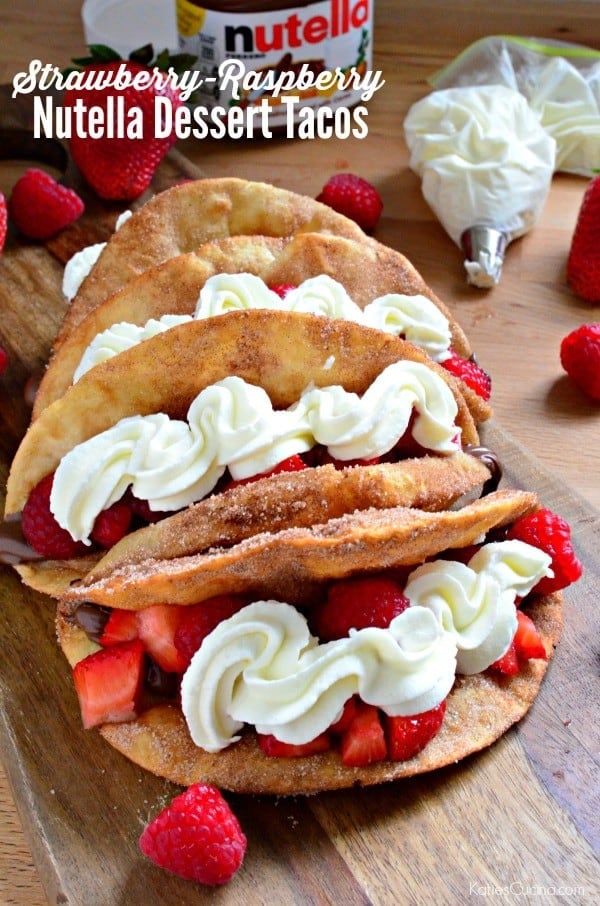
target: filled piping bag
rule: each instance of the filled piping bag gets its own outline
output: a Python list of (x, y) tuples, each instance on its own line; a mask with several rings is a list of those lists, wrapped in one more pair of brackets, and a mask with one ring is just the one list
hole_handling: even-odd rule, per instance
[(423, 195), (454, 242), (465, 251), (467, 281), (482, 288), (495, 286), (500, 280), (505, 249), (511, 241), (527, 232), (536, 222), (544, 206), (554, 172), (560, 171), (589, 175), (600, 166), (600, 52), (562, 42), (549, 42), (499, 35), (477, 41), (430, 80), (436, 90), (410, 108), (404, 124), (406, 140), (411, 153), (410, 166), (422, 179)]

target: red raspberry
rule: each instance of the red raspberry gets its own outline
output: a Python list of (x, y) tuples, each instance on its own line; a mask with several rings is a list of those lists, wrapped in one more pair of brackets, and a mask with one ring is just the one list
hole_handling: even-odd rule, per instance
[(600, 322), (582, 325), (563, 338), (560, 349), (560, 360), (563, 367), (569, 375), (585, 393), (595, 400), (600, 400)]
[(0, 252), (2, 252), (5, 242), (7, 230), (7, 207), (6, 200), (3, 194), (0, 191)]
[(123, 500), (119, 500), (106, 509), (99, 513), (95, 520), (91, 535), (92, 540), (102, 547), (108, 549), (122, 539), (130, 530), (132, 519), (132, 512), (130, 506)]
[(210, 785), (197, 783), (175, 798), (145, 829), (140, 837), (139, 844), (142, 852), (158, 866), (184, 878), (208, 885), (219, 885), (228, 882), (241, 865), (246, 851), (247, 841), (236, 817), (218, 789)]
[(383, 202), (378, 192), (373, 185), (359, 176), (348, 173), (338, 173), (331, 177), (325, 185), (316, 200), (327, 205), (337, 212), (353, 220), (367, 233), (372, 232), (378, 223), (383, 207)]
[(282, 299), (292, 290), (297, 287), (293, 284), (288, 283), (284, 284), (279, 284), (273, 285), (268, 288), (275, 293)]
[(486, 372), (476, 363), (474, 359), (465, 359), (450, 349), (451, 356), (442, 362), (443, 367), (451, 373), (460, 379), (483, 399), (486, 401), (490, 399), (491, 393), (491, 376)]
[(9, 209), (11, 217), (15, 224), (24, 235), (31, 239), (46, 240), (79, 218), (84, 209), (84, 203), (75, 191), (57, 183), (50, 175), (41, 170), (33, 168), (26, 171), (13, 188), (9, 201)]
[(411, 716), (385, 717), (388, 757), (392, 760), (406, 760), (415, 756), (436, 736), (442, 725), (446, 710), (446, 701), (444, 700), (437, 706), (425, 712)]
[(579, 578), (582, 573), (582, 565), (576, 556), (571, 543), (571, 532), (568, 523), (550, 510), (544, 508), (518, 520), (508, 531), (507, 538), (520, 540), (546, 552), (552, 559), (551, 567), (555, 577), (544, 577), (536, 585), (534, 591), (540, 594), (547, 594), (564, 588)]
[(352, 628), (359, 629), (371, 626), (386, 628), (394, 618), (409, 606), (409, 602), (396, 582), (386, 577), (364, 577), (340, 580), (330, 586), (326, 601), (315, 609), (311, 617), (315, 632), (321, 640), (326, 641), (346, 637)]
[(219, 595), (199, 603), (182, 608), (180, 620), (174, 636), (174, 644), (177, 651), (181, 654), (188, 664), (206, 636), (215, 629), (218, 624), (231, 616), (239, 610), (247, 603), (244, 598), (233, 595)]
[(25, 538), (35, 551), (45, 557), (53, 559), (69, 559), (83, 554), (89, 549), (81, 542), (75, 541), (68, 532), (59, 525), (50, 509), (50, 497), (54, 476), (50, 474), (40, 481), (32, 491), (23, 509), (22, 516), (22, 530)]

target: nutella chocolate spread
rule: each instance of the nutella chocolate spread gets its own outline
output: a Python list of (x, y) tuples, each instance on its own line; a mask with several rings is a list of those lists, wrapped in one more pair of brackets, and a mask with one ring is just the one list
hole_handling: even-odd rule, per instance
[(203, 79), (193, 101), (210, 111), (217, 107), (229, 110), (238, 105), (244, 108), (268, 104), (269, 127), (287, 127), (291, 120), (298, 121), (303, 108), (349, 109), (365, 98), (359, 81), (371, 69), (373, 0), (295, 0), (226, 0), (209, 2), (210, 9), (197, 0), (177, 0), (177, 18), (180, 49), (197, 57), (196, 68), (202, 73)]

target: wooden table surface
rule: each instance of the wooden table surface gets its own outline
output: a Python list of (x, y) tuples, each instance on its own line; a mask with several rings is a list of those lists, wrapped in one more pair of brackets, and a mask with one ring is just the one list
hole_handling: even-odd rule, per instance
[[(488, 34), (509, 33), (574, 41), (600, 49), (600, 6), (595, 2), (516, 2), (432, 2), (380, 0), (376, 3), (375, 67), (382, 70), (386, 84), (369, 105), (369, 134), (365, 140), (300, 140), (179, 142), (178, 148), (208, 176), (233, 175), (272, 182), (314, 196), (331, 173), (341, 170), (353, 171), (372, 181), (381, 192), (385, 207), (377, 238), (407, 254), (432, 287), (454, 310), (471, 340), (479, 360), (493, 376), (493, 405), (498, 422), (571, 490), (600, 509), (600, 410), (580, 393), (562, 373), (559, 361), (560, 338), (579, 324), (600, 318), (599, 311), (576, 299), (565, 285), (565, 259), (586, 180), (558, 174), (540, 222), (527, 236), (510, 246), (500, 286), (487, 292), (466, 285), (460, 251), (452, 243), (422, 199), (418, 178), (408, 169), (402, 126), (408, 107), (430, 90), (426, 78), (471, 42)], [(3, 3), (0, 42), (0, 83), (7, 83), (35, 57), (62, 67), (83, 50), (79, 3), (74, 0), (21, 1), (17, 4)], [(47, 902), (22, 831), (10, 789), (0, 765), (0, 903), (36, 906)], [(15, 167), (0, 164), (0, 187), (6, 194), (15, 176)]]

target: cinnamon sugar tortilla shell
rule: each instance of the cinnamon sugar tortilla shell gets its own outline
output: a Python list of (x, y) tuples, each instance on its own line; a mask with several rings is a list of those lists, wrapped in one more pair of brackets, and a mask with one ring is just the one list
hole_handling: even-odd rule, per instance
[(112, 571), (150, 559), (170, 559), (204, 551), (214, 546), (230, 546), (264, 531), (274, 532), (293, 526), (307, 526), (360, 509), (402, 506), (436, 511), (448, 507), (464, 495), (479, 491), (490, 475), (486, 466), (469, 454), (458, 453), (451, 457), (428, 457), (375, 466), (354, 467), (338, 470), (331, 465), (278, 475), (235, 487), (207, 498), (173, 515), (127, 535), (107, 552), (72, 561), (41, 561), (21, 563), (15, 566), (26, 585), (54, 597), (61, 597), (73, 583), (85, 577), (95, 580), (107, 577)]
[(153, 266), (183, 253), (191, 252), (207, 241), (237, 235), (257, 235), (289, 238), (299, 232), (324, 232), (348, 237), (367, 244), (371, 241), (354, 222), (314, 199), (264, 183), (234, 178), (217, 178), (185, 182), (156, 195), (134, 213), (111, 238), (69, 307), (56, 342), (58, 347), (70, 332), (87, 314), (137, 276)]
[[(168, 314), (193, 315), (200, 291), (207, 279), (217, 273), (251, 273), (262, 278), (267, 285), (290, 284), (298, 285), (308, 278), (326, 274), (343, 284), (352, 299), (361, 307), (385, 294), (422, 295), (432, 300), (449, 322), (452, 348), (464, 358), (469, 358), (472, 351), (465, 335), (451, 313), (427, 286), (406, 258), (398, 252), (374, 242), (368, 246), (346, 238), (306, 232), (289, 240), (257, 236), (239, 236), (208, 243), (192, 253), (178, 256), (143, 273), (98, 306), (82, 321), (73, 327), (55, 352), (41, 382), (33, 408), (33, 418), (68, 389), (83, 353), (97, 334), (122, 321), (140, 325)], [(476, 419), (480, 421), (489, 416), (489, 409), (476, 394), (469, 402)]]
[(461, 431), (463, 445), (479, 443), (475, 423), (456, 380), (411, 344), (383, 332), (344, 321), (337, 321), (307, 314), (280, 312), (276, 318), (267, 310), (249, 310), (179, 325), (93, 368), (31, 424), (13, 460), (7, 484), (6, 514), (20, 512), (34, 486), (45, 476), (53, 472), (64, 455), (81, 442), (104, 431), (126, 416), (164, 412), (173, 418), (185, 418), (189, 405), (203, 388), (233, 374), (264, 388), (276, 408), (292, 405), (311, 382), (318, 386), (339, 384), (351, 392), (363, 394), (380, 372), (392, 362), (405, 359), (426, 364), (448, 384), (456, 399), (458, 410), (456, 422)]
[(309, 528), (294, 528), (256, 535), (228, 548), (215, 548), (204, 553), (167, 560), (148, 560), (114, 569), (107, 577), (94, 581), (88, 576), (65, 591), (63, 598), (72, 605), (86, 601), (115, 608), (138, 610), (160, 601), (182, 605), (190, 605), (220, 594), (241, 593), (260, 598), (272, 598), (296, 605), (310, 603), (319, 592), (325, 582), (367, 572), (378, 572), (394, 566), (414, 565), (445, 549), (465, 547), (474, 543), (491, 528), (509, 523), (538, 507), (535, 494), (505, 490), (496, 492), (458, 510), (433, 513), (402, 507), (355, 512)]

